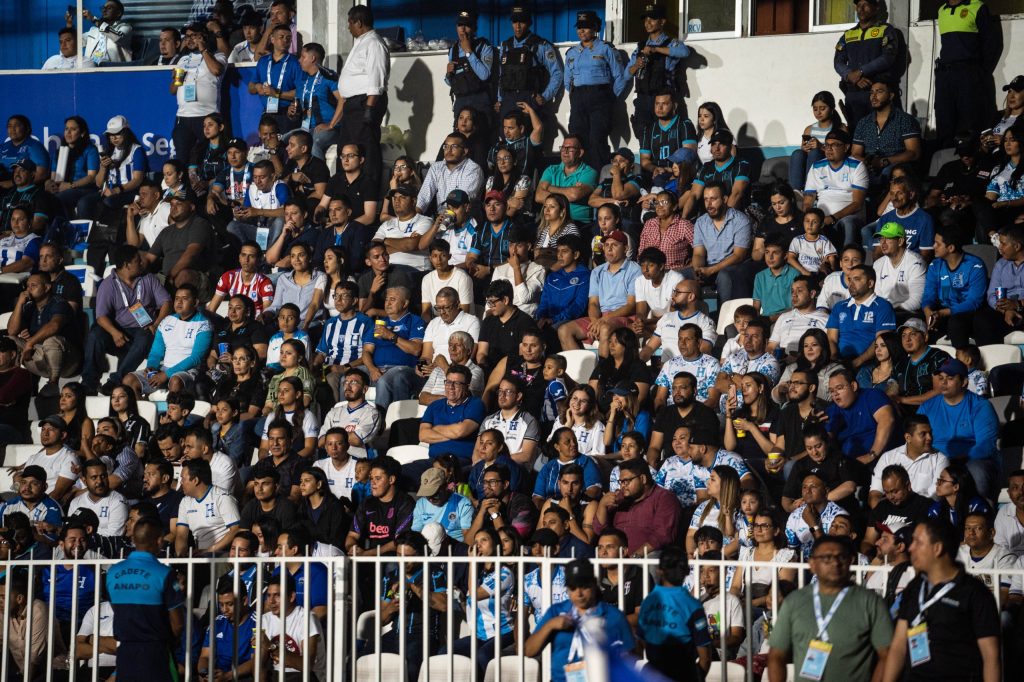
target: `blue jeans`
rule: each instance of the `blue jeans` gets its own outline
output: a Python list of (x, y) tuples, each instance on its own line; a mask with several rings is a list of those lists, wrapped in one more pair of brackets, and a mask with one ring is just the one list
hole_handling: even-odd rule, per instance
[(111, 368), (110, 378), (120, 383), (124, 375), (137, 369), (147, 356), (153, 341), (153, 336), (147, 329), (141, 328), (122, 329), (123, 333), (129, 337), (129, 342), (121, 348), (116, 347), (110, 334), (96, 323), (90, 330), (85, 342), (82, 382), (86, 388), (98, 388), (106, 354), (118, 355), (119, 360), (116, 370)]
[(413, 366), (400, 366), (378, 367), (384, 374), (374, 385), (376, 389), (375, 405), (384, 410), (394, 401), (412, 399), (426, 381), (417, 375)]
[[(865, 219), (861, 216), (851, 215), (839, 220), (834, 229), (843, 239), (843, 245), (860, 243), (862, 239), (862, 234), (861, 229), (865, 223)], [(871, 238), (869, 234), (868, 241), (862, 244), (866, 250), (870, 250)], [(842, 250), (838, 246), (836, 250)]]
[(1001, 467), (1000, 462), (995, 459), (988, 458), (984, 459), (968, 459), (965, 464), (975, 481), (979, 494), (991, 502), (997, 499), (999, 492), (999, 479)]
[(56, 195), (58, 199), (64, 207), (65, 214), (69, 220), (73, 220), (77, 217), (85, 220), (90, 209), (90, 203), (86, 198), (94, 194), (98, 194), (99, 190), (94, 186), (73, 188), (60, 192)]
[(824, 158), (823, 152), (819, 149), (815, 149), (808, 153), (803, 151), (803, 149), (798, 147), (791, 155), (789, 161), (789, 171), (788, 176), (791, 187), (796, 190), (802, 191), (805, 185), (807, 174), (814, 163)]
[(323, 131), (315, 131), (311, 132), (313, 139), (313, 146), (311, 152), (314, 157), (325, 160), (326, 154), (329, 148), (334, 145), (339, 143), (340, 139), (340, 130), (337, 128), (330, 128)]
[[(261, 228), (257, 225), (235, 220), (232, 220), (227, 227), (227, 231), (238, 238), (241, 242), (252, 241), (257, 241), (257, 232)], [(266, 226), (268, 233), (266, 245), (260, 245), (265, 252), (269, 246), (274, 244), (281, 232), (284, 224), (283, 218), (273, 218), (268, 220)]]

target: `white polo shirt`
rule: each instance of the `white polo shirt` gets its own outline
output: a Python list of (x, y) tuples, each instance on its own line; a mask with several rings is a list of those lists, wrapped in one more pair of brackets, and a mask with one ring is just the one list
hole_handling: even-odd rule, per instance
[(79, 460), (76, 454), (66, 446), (49, 456), (43, 449), (29, 457), (24, 466), (40, 466), (46, 471), (46, 478), (47, 493), (52, 493), (58, 478), (66, 478), (74, 482), (78, 480), (79, 476), (78, 472)]
[(816, 309), (809, 313), (803, 313), (793, 307), (779, 316), (772, 330), (769, 341), (775, 343), (787, 353), (794, 353), (799, 351), (798, 344), (802, 335), (809, 329), (826, 329), (828, 318), (827, 314)]
[(907, 454), (907, 446), (905, 444), (883, 454), (876, 463), (870, 487), (871, 491), (882, 492), (882, 473), (887, 466), (894, 465), (901, 465), (908, 473), (913, 491), (927, 498), (935, 499), (936, 480), (941, 473), (949, 464), (948, 458), (942, 453), (925, 453), (912, 460)]
[(703, 340), (714, 345), (717, 339), (717, 334), (714, 321), (707, 315), (699, 311), (684, 317), (679, 311), (670, 311), (659, 320), (653, 334), (661, 339), (662, 357), (663, 362), (680, 354), (678, 346), (678, 330), (686, 324), (697, 324), (702, 330)]
[(539, 441), (540, 437), (539, 427), (535, 418), (524, 410), (517, 411), (512, 417), (507, 419), (502, 414), (500, 409), (496, 412), (486, 417), (480, 427), (480, 432), (493, 428), (501, 432), (510, 453), (514, 454), (521, 451), (524, 442), (528, 440)]
[(475, 342), (479, 339), (481, 323), (479, 318), (460, 310), (460, 311), (451, 324), (446, 324), (442, 318), (436, 317), (430, 320), (424, 333), (424, 343), (432, 343), (433, 352), (435, 356), (442, 355), (450, 362), (451, 358), (448, 347), (448, 343), (452, 334), (457, 331), (463, 331), (469, 334)]
[(106, 537), (118, 537), (123, 535), (125, 526), (128, 516), (128, 506), (123, 496), (116, 491), (110, 491), (107, 496), (94, 500), (91, 494), (87, 492), (74, 498), (69, 506), (69, 516), (73, 515), (75, 511), (81, 508), (92, 510), (100, 521), (96, 533)]
[(228, 495), (211, 485), (204, 496), (198, 499), (185, 495), (179, 505), (177, 523), (190, 529), (199, 550), (206, 551), (224, 537), (232, 527), (239, 523), (240, 517), (237, 503), (233, 496)]
[(1012, 503), (1002, 505), (996, 516), (994, 525), (995, 531), (995, 542), (1004, 546), (1013, 553), (1019, 556), (1024, 556), (1024, 526), (1016, 515), (1017, 509)]

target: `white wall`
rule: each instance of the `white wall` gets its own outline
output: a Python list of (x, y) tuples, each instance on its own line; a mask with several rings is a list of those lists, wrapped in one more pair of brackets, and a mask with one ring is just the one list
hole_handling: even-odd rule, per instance
[[(750, 37), (690, 42), (690, 47), (707, 62), (702, 68), (689, 71), (688, 115), (695, 119), (698, 104), (709, 99), (720, 103), (731, 128), (737, 133), (740, 145), (784, 146), (797, 144), (804, 127), (811, 122), (810, 99), (818, 90), (829, 89), (839, 98), (838, 79), (832, 67), (832, 57), (839, 32), (795, 35)], [(388, 122), (410, 132), (407, 149), (410, 154), (423, 160), (431, 159), (452, 125), (451, 102), (443, 78), (446, 62), (445, 53), (398, 53), (393, 56), (389, 90), (390, 112)], [(931, 22), (910, 27), (908, 39), (911, 52), (908, 92), (905, 101), (912, 114), (932, 120), (934, 26)], [(1001, 87), (1024, 69), (1024, 19), (1004, 19), (1004, 53), (995, 75), (999, 107), (1003, 104)], [(627, 124), (633, 96), (618, 106), (611, 148), (624, 145), (637, 149)], [(563, 132), (568, 123), (568, 96), (561, 99), (556, 119)], [(620, 46), (630, 54), (633, 44)], [(561, 46), (563, 56), (568, 46)]]

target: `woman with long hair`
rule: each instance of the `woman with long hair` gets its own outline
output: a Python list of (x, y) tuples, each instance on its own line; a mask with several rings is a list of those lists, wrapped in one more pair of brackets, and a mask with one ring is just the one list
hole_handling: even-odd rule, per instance
[(995, 226), (1004, 227), (1014, 223), (1017, 218), (1024, 213), (1024, 165), (1022, 161), (1024, 146), (1024, 119), (1019, 119), (1003, 134), (1002, 147), (1006, 160), (1001, 169), (992, 178), (986, 190), (986, 198), (990, 201), (995, 212)]
[(64, 133), (59, 147), (51, 165), (51, 177), (45, 184), (46, 191), (56, 195), (63, 206), (68, 219), (80, 214), (84, 216), (89, 210), (88, 203), (82, 203), (82, 199), (95, 194), (98, 190), (95, 180), (100, 166), (99, 152), (91, 141), (88, 125), (84, 118), (76, 115), (65, 119)]
[(230, 373), (226, 373), (224, 378), (215, 385), (211, 398), (214, 403), (224, 399), (232, 399), (237, 401), (240, 421), (255, 419), (260, 416), (266, 393), (262, 376), (258, 369), (259, 356), (251, 346), (241, 345), (230, 349)]
[(807, 174), (813, 164), (824, 158), (823, 146), (827, 134), (832, 130), (847, 130), (836, 107), (836, 100), (830, 91), (821, 91), (812, 96), (812, 112), (815, 122), (804, 128), (801, 145), (790, 155), (789, 170), (789, 182), (792, 187), (803, 190)]
[[(740, 547), (738, 559), (743, 562), (758, 562), (787, 563), (795, 561), (795, 551), (787, 547), (783, 531), (784, 525), (772, 510), (764, 509), (754, 515), (753, 521), (750, 525), (753, 537), (753, 545)], [(751, 569), (749, 580), (741, 579), (733, 580), (731, 591), (738, 597), (743, 594), (744, 586), (749, 583), (751, 590), (752, 605), (756, 608), (765, 608), (770, 594), (773, 576), (771, 568), (757, 567)], [(781, 568), (773, 572), (778, 573), (778, 581), (796, 582), (796, 568)]]
[[(638, 431), (628, 431), (621, 436), (621, 446), (618, 452), (621, 458), (620, 463), (615, 465), (609, 476), (608, 491), (617, 492), (621, 486), (619, 481), (622, 462), (643, 458), (647, 450), (647, 439), (644, 434)], [(651, 480), (655, 481), (656, 473), (654, 468), (650, 467)]]
[(276, 282), (274, 301), (264, 314), (265, 322), (286, 303), (294, 303), (303, 313), (299, 328), (307, 333), (314, 321), (321, 319), (323, 310), (322, 306), (327, 278), (323, 272), (314, 268), (312, 261), (312, 249), (307, 243), (296, 242), (289, 248), (292, 270), (281, 275)]
[(277, 403), (271, 414), (264, 422), (260, 447), (261, 458), (270, 446), (267, 437), (270, 424), (282, 420), (291, 424), (295, 434), (292, 447), (300, 457), (312, 457), (316, 452), (319, 423), (314, 412), (305, 408), (303, 383), (296, 375), (281, 378), (276, 387), (276, 397)]
[(634, 383), (627, 381), (622, 381), (610, 391), (610, 399), (603, 439), (606, 452), (618, 454), (622, 447), (624, 435), (631, 432), (639, 432), (645, 439), (649, 437), (652, 424), (651, 414), (646, 409), (642, 409), (638, 396), (639, 391)]
[(896, 390), (897, 386), (893, 373), (894, 368), (902, 358), (904, 354), (898, 334), (894, 331), (888, 331), (877, 336), (873, 343), (874, 358), (861, 366), (857, 374), (857, 384), (862, 388), (874, 388), (888, 392)]
[(254, 348), (259, 358), (265, 358), (268, 352), (269, 340), (266, 331), (256, 319), (255, 305), (249, 296), (238, 293), (229, 297), (226, 318), (219, 318), (210, 351), (207, 358), (207, 366), (213, 377), (213, 369), (224, 375), (229, 374), (231, 361), (230, 349), (245, 345)]
[(330, 246), (324, 253), (322, 266), (326, 281), (324, 286), (323, 301), (326, 317), (334, 317), (338, 315), (337, 305), (333, 293), (337, 284), (350, 279), (350, 274), (347, 262), (347, 254), (341, 246)]
[(548, 439), (549, 443), (557, 430), (563, 427), (570, 427), (576, 436), (578, 445), (582, 453), (595, 457), (603, 456), (606, 452), (604, 437), (605, 425), (599, 414), (596, 396), (592, 387), (587, 385), (580, 385), (571, 391), (565, 414), (564, 420), (556, 420), (549, 435)]
[[(456, 113), (453, 130), (466, 136), (467, 140), (467, 156), (479, 165), (482, 170), (488, 168), (487, 156), (491, 145), (487, 128), (487, 116), (470, 106), (464, 106)], [(444, 149), (439, 149), (436, 160), (442, 160), (444, 155)]]
[(987, 135), (983, 135), (980, 139), (980, 145), (988, 153), (996, 152), (1000, 150), (1002, 143), (1002, 135), (1018, 120), (1024, 120), (1024, 79), (1018, 76), (1003, 88), (1006, 93), (1003, 109), (998, 112), (999, 120), (992, 128)]
[(771, 186), (769, 197), (772, 210), (762, 221), (754, 236), (754, 242), (751, 254), (751, 260), (763, 262), (766, 242), (777, 239), (787, 245), (795, 238), (804, 234), (803, 225), (803, 215), (796, 203), (796, 196), (791, 185), (785, 182), (777, 181)]
[(285, 378), (296, 378), (299, 382), (304, 406), (313, 410), (313, 399), (312, 394), (315, 388), (315, 382), (312, 374), (309, 369), (306, 357), (306, 348), (302, 341), (295, 339), (287, 339), (282, 344), (280, 351), (280, 362), (283, 370), (274, 376), (269, 383), (263, 410), (263, 415), (268, 415), (275, 410), (278, 405), (277, 400), (277, 387)]
[(485, 402), (496, 405), (496, 393), (501, 380), (507, 375), (516, 376), (526, 384), (522, 405), (523, 409), (532, 414), (541, 414), (547, 385), (543, 378), (543, 370), (545, 355), (545, 343), (539, 331), (534, 329), (522, 333), (517, 354), (504, 357), (499, 360), (489, 376), (485, 390)]
[(392, 218), (396, 217), (390, 198), (390, 190), (394, 190), (400, 185), (408, 185), (418, 191), (423, 183), (416, 170), (416, 162), (409, 156), (404, 155), (396, 158), (389, 181), (389, 192), (385, 193), (380, 218), (381, 224)]
[(151, 434), (151, 425), (139, 415), (136, 395), (132, 389), (123, 384), (118, 384), (111, 389), (109, 404), (109, 416), (117, 418), (124, 428), (128, 444), (134, 449), (140, 458), (145, 456), (146, 447)]
[(712, 161), (710, 137), (718, 130), (729, 130), (721, 107), (716, 102), (710, 101), (701, 104), (698, 108), (697, 121), (697, 131), (698, 135), (697, 150), (698, 158), (702, 164)]
[(610, 407), (611, 397), (610, 393), (620, 382), (629, 381), (636, 385), (638, 405), (646, 403), (652, 382), (649, 368), (639, 358), (639, 342), (636, 334), (627, 327), (619, 327), (610, 334), (607, 349), (601, 356), (589, 382), (590, 386), (599, 397), (599, 408), (606, 413)]
[(686, 549), (691, 558), (696, 552), (695, 532), (705, 525), (717, 528), (722, 532), (724, 540), (722, 552), (724, 558), (731, 558), (737, 556), (739, 550), (738, 529), (742, 522), (740, 508), (741, 488), (739, 474), (731, 466), (720, 465), (713, 468), (707, 482), (707, 490), (709, 498), (698, 505), (694, 512), (686, 538)]
[(980, 495), (973, 477), (965, 463), (952, 461), (937, 477), (935, 495), (937, 499), (930, 504), (928, 517), (946, 520), (957, 529), (959, 539), (963, 538), (966, 516), (977, 511), (991, 516), (992, 510), (988, 501)]
[(67, 447), (83, 455), (83, 461), (92, 459), (91, 440), (96, 428), (92, 420), (86, 413), (86, 393), (83, 385), (78, 382), (70, 382), (61, 388), (58, 403), (58, 414), (67, 425), (64, 442)]
[(512, 459), (502, 431), (498, 429), (490, 428), (481, 431), (477, 437), (472, 457), (473, 465), (468, 477), (468, 487), (473, 499), (479, 501), (484, 499), (485, 488), (484, 477), (494, 466), (505, 466), (509, 472), (510, 491), (518, 492), (523, 469)]
[(788, 364), (784, 371), (777, 386), (772, 389), (771, 396), (774, 401), (781, 404), (788, 400), (788, 385), (794, 371), (814, 372), (818, 378), (818, 387), (817, 396), (820, 400), (831, 401), (831, 396), (828, 389), (828, 378), (834, 370), (842, 369), (842, 365), (832, 360), (829, 340), (824, 330), (820, 329), (809, 329), (800, 338), (798, 345), (798, 353), (796, 362)]
[(173, 194), (185, 193), (187, 191), (186, 182), (186, 171), (185, 164), (179, 159), (170, 159), (165, 161), (161, 168), (161, 188), (165, 196)]
[[(228, 166), (226, 157), (227, 145), (230, 137), (225, 120), (220, 113), (210, 113), (205, 116), (202, 123), (203, 139), (191, 150), (178, 150), (179, 155), (184, 156), (187, 151), (189, 158), (189, 181), (191, 188), (197, 197), (202, 200), (208, 192), (210, 184), (221, 175)], [(205, 209), (205, 201), (196, 201), (196, 207)]]
[(223, 452), (231, 458), (237, 468), (248, 466), (250, 462), (252, 450), (247, 430), (240, 420), (240, 408), (238, 400), (232, 397), (224, 397), (214, 402), (211, 412), (213, 419), (210, 425), (212, 440), (211, 445), (215, 451)]
[(486, 179), (484, 192), (500, 191), (506, 200), (506, 214), (510, 217), (520, 216), (524, 217), (532, 213), (533, 180), (530, 176), (520, 172), (521, 164), (517, 163), (516, 155), (513, 149), (506, 145), (499, 143), (494, 159), (495, 170)]
[(542, 204), (540, 216), (537, 223), (537, 235), (534, 245), (534, 261), (550, 270), (555, 263), (555, 249), (560, 238), (570, 235), (580, 236), (580, 229), (571, 219), (569, 203), (565, 197), (559, 194), (550, 194)]
[(331, 492), (326, 472), (322, 469), (315, 467), (307, 467), (299, 476), (299, 491), (302, 497), (298, 511), (299, 520), (304, 523), (312, 530), (312, 534), (317, 543), (312, 556), (339, 556), (343, 554), (344, 541), (351, 523), (351, 519), (342, 502)]
[(145, 149), (123, 116), (114, 116), (108, 123), (104, 135), (106, 140), (100, 153), (100, 166), (94, 179), (100, 193), (87, 196), (87, 216), (90, 220), (97, 217), (100, 203), (107, 209), (119, 210), (134, 200), (136, 191), (143, 181), (148, 170), (148, 163)]
[(742, 395), (742, 405), (736, 405), (732, 398), (727, 398), (724, 438), (724, 448), (741, 455), (745, 460), (763, 466), (763, 461), (768, 453), (776, 450), (769, 436), (771, 427), (779, 417), (779, 406), (770, 399), (771, 383), (767, 377), (757, 372), (750, 372), (741, 377), (739, 395)]

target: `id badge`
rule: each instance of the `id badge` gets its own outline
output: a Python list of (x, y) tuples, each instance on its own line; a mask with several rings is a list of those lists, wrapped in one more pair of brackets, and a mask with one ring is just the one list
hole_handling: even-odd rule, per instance
[(587, 682), (586, 667), (585, 661), (579, 661), (563, 665), (563, 670), (566, 682)]
[(308, 115), (303, 118), (302, 123), (302, 128), (308, 131), (312, 131), (312, 124), (311, 115)]
[(145, 327), (152, 323), (154, 321), (141, 303), (137, 302), (128, 307), (130, 312), (138, 324), (140, 328)]
[(930, 661), (930, 647), (928, 638), (927, 623), (921, 623), (921, 624), (908, 630), (908, 646), (911, 666), (914, 667)]
[(809, 644), (808, 649), (801, 667), (799, 675), (802, 677), (813, 680), (821, 680), (832, 648), (832, 644), (819, 640), (814, 639)]
[(277, 114), (279, 110), (279, 98), (275, 96), (268, 96), (267, 98), (265, 111), (266, 113)]
[(269, 228), (263, 227), (259, 227), (256, 231), (256, 241), (260, 246), (263, 251), (266, 251), (267, 249), (269, 234)]
[(197, 101), (197, 92), (195, 83), (190, 83), (183, 86), (184, 88), (184, 101), (189, 103)]

